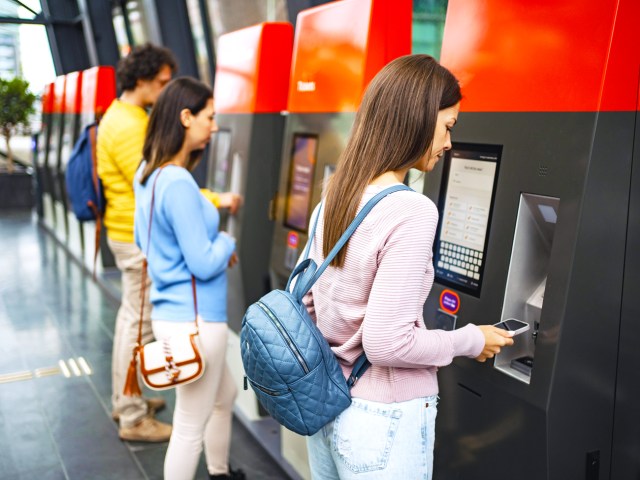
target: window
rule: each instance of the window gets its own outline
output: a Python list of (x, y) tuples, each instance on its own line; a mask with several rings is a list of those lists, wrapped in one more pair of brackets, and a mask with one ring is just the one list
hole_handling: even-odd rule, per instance
[(446, 12), (448, 4), (448, 0), (414, 0), (413, 4), (412, 39), (412, 53), (421, 53), (428, 54), (439, 60), (441, 50)]

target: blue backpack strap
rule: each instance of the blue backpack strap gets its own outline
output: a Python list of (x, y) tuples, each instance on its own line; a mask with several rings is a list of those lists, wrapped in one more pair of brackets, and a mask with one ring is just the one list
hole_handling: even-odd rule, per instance
[(309, 235), (308, 239), (301, 262), (296, 266), (290, 275), (285, 290), (289, 293), (291, 284), (294, 278), (301, 273), (303, 274), (297, 281), (292, 294), (299, 300), (307, 293), (308, 289), (301, 292), (302, 286), (306, 285), (315, 272), (317, 267), (316, 263), (311, 259), (308, 258), (310, 248), (314, 238), (319, 219), (321, 215), (322, 207), (322, 202), (320, 202), (317, 214), (311, 231)]
[(303, 260), (307, 259), (309, 254), (311, 245), (315, 236), (316, 229), (318, 224), (318, 221), (321, 215), (322, 211), (323, 202), (321, 201), (319, 205), (318, 212), (315, 219), (314, 224), (308, 238), (308, 241), (304, 251)]
[(347, 381), (347, 386), (351, 389), (356, 383), (359, 378), (364, 374), (371, 364), (368, 360), (365, 353), (362, 353), (358, 358), (355, 363), (351, 373)]
[(389, 187), (377, 194), (367, 202), (360, 212), (359, 212), (333, 248), (318, 269), (316, 270), (314, 275), (304, 288), (305, 294), (309, 290), (328, 266), (336, 255), (343, 247), (364, 219), (375, 205), (381, 200), (388, 195), (395, 192), (407, 190), (412, 191), (411, 188), (403, 184)]

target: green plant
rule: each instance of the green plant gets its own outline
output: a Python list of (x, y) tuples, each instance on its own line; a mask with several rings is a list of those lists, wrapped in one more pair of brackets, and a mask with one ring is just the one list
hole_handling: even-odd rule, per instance
[(25, 132), (29, 131), (29, 118), (34, 112), (34, 103), (37, 97), (28, 90), (29, 84), (27, 81), (19, 77), (15, 77), (11, 79), (4, 79), (0, 78), (0, 134), (5, 138), (7, 150), (8, 171), (13, 173), (13, 154), (10, 145), (11, 137), (20, 131)]

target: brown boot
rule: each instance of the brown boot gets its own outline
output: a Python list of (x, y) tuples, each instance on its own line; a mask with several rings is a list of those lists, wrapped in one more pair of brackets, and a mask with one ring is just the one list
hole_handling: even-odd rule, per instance
[(164, 442), (169, 440), (172, 430), (172, 426), (161, 422), (152, 417), (144, 417), (139, 423), (132, 427), (127, 428), (121, 427), (119, 429), (119, 435), (120, 439), (128, 441), (149, 442)]
[[(148, 415), (152, 416), (158, 411), (162, 410), (166, 405), (165, 399), (160, 396), (157, 397), (145, 398), (148, 408)], [(120, 416), (119, 412), (112, 411), (112, 418), (115, 422), (119, 421)]]

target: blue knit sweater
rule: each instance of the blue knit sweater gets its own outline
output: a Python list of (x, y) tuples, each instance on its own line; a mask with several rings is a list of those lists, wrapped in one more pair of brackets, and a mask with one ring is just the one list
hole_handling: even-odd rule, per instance
[(194, 321), (194, 306), (191, 283), (191, 274), (196, 277), (198, 312), (205, 321), (226, 322), (227, 283), (226, 270), (230, 257), (235, 249), (235, 239), (219, 231), (219, 212), (201, 193), (195, 181), (186, 169), (172, 165), (154, 171), (145, 184), (141, 185), (139, 181), (144, 164), (137, 171), (134, 184), (135, 202), (134, 234), (136, 243), (146, 254), (152, 190), (156, 177), (160, 174), (155, 187), (155, 201), (149, 250), (147, 255), (149, 275), (152, 281), (151, 302), (153, 306), (151, 318), (155, 320), (182, 321)]

